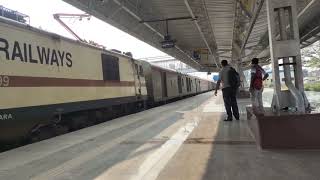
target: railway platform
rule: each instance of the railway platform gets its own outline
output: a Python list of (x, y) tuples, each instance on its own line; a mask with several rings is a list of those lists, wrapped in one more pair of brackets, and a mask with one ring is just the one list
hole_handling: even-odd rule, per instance
[(239, 99), (241, 117), (239, 121), (223, 122), (224, 114), (223, 102), (221, 96), (213, 97), (213, 91), (195, 96), (124, 117), (119, 118), (94, 126), (5, 152), (0, 154), (0, 180), (22, 180), (29, 179), (36, 180), (65, 179), (88, 180), (151, 180), (155, 179), (162, 180), (209, 180), (213, 179), (226, 180), (247, 180), (254, 179), (265, 180), (269, 179), (294, 180), (302, 179), (315, 180), (320, 178), (320, 151), (314, 150), (260, 150), (251, 134), (247, 124), (245, 107), (250, 103), (248, 99)]

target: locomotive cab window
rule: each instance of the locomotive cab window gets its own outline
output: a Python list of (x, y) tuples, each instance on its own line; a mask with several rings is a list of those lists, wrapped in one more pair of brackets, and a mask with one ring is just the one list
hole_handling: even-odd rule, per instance
[(143, 76), (143, 68), (140, 64), (139, 68), (139, 72), (140, 76)]
[(102, 62), (103, 78), (106, 82), (107, 80), (120, 81), (119, 66), (119, 59), (116, 57), (109, 55), (105, 54), (101, 54), (102, 60)]

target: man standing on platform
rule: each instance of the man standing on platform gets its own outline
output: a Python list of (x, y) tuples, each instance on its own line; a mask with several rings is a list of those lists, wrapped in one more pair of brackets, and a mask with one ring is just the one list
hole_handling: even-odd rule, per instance
[(269, 76), (269, 74), (265, 72), (263, 68), (259, 65), (259, 59), (257, 58), (253, 58), (251, 63), (252, 65), (251, 70), (251, 74), (250, 89), (251, 97), (253, 112), (257, 114), (264, 114), (264, 110), (262, 97), (263, 87), (263, 81), (267, 79)]
[(229, 65), (227, 60), (222, 60), (221, 62), (222, 68), (220, 72), (219, 73), (219, 79), (217, 82), (217, 84), (215, 92), (215, 96), (217, 96), (217, 91), (220, 87), (220, 83), (222, 83), (222, 90), (224, 102), (224, 104), (228, 117), (223, 121), (233, 121), (233, 115), (237, 121), (240, 117), (237, 102), (236, 96), (237, 90), (239, 86), (240, 81), (238, 73)]

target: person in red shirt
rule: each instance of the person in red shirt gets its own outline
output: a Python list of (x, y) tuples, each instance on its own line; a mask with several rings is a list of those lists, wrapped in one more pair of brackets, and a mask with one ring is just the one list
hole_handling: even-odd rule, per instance
[(263, 86), (263, 81), (267, 79), (269, 76), (269, 74), (265, 72), (263, 68), (259, 65), (259, 59), (257, 58), (253, 58), (252, 61), (251, 74), (250, 89), (252, 105), (254, 113), (259, 114), (264, 114), (264, 110), (262, 98)]

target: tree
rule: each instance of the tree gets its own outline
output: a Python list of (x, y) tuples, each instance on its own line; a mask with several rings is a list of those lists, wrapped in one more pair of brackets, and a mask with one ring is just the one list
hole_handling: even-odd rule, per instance
[(302, 49), (301, 53), (304, 64), (304, 66), (308, 67), (319, 68), (320, 68), (320, 41), (317, 41), (317, 42), (306, 48)]

